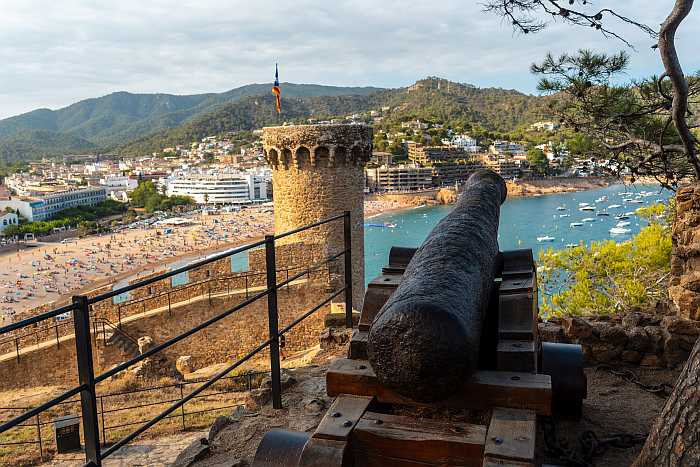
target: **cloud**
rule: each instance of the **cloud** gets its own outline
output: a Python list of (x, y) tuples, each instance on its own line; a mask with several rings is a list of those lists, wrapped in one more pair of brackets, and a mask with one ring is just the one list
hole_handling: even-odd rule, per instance
[[(289, 1), (255, 0), (140, 1), (3, 0), (0, 24), (0, 118), (41, 107), (58, 108), (83, 99), (121, 90), (133, 92), (163, 92), (180, 94), (218, 92), (249, 83), (271, 81), (275, 61), (279, 62), (282, 81), (345, 85), (404, 86), (429, 74), (483, 86), (497, 86), (533, 92), (536, 79), (529, 74), (528, 66), (549, 51), (560, 53), (586, 47), (612, 52), (625, 48), (619, 41), (603, 38), (597, 31), (554, 24), (541, 34), (524, 36), (514, 34), (509, 23), (483, 12), (480, 2), (459, 0), (428, 1), (424, 0), (307, 0)], [(653, 41), (630, 26), (619, 25), (615, 28), (638, 47), (632, 54), (631, 77), (661, 72), (658, 54), (649, 48)], [(654, 0), (628, 0), (619, 6), (622, 12), (653, 26), (660, 24), (670, 6)], [(700, 58), (693, 50), (692, 38), (700, 34), (696, 11), (685, 21), (678, 35), (679, 53), (687, 72), (700, 68)]]

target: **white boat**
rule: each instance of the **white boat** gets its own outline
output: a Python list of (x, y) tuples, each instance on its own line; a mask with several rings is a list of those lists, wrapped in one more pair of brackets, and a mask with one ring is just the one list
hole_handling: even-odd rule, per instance
[(539, 236), (541, 237), (537, 237), (537, 241), (541, 243), (542, 242), (551, 242), (555, 240), (555, 237), (547, 236)]
[(584, 224), (581, 222), (572, 222), (571, 224), (570, 222), (570, 227), (576, 227), (581, 226)]
[(629, 216), (625, 215), (618, 215), (620, 216), (615, 216), (615, 219), (618, 220), (624, 220), (629, 219)]
[(614, 227), (609, 230), (610, 234), (615, 235), (619, 235), (626, 234), (631, 232), (631, 229), (624, 228), (620, 227)]
[(565, 206), (558, 206), (557, 209), (559, 211), (563, 211), (567, 209)]
[(621, 227), (619, 228), (625, 227), (631, 225), (631, 223), (626, 221), (621, 221), (616, 224), (616, 227)]
[(624, 216), (634, 216), (635, 214), (635, 212), (626, 212), (625, 211)]
[(578, 246), (578, 245), (573, 243), (570, 243), (566, 244), (566, 247), (569, 248), (574, 248)]
[(629, 202), (633, 203), (638, 204), (643, 204), (644, 201), (639, 199), (634, 199)]
[(579, 211), (595, 211), (596, 208), (593, 206), (586, 206), (579, 208)]
[(567, 214), (560, 214), (559, 217), (561, 218), (568, 217), (571, 215)]
[(596, 202), (604, 202), (608, 200), (607, 196), (603, 196), (597, 199), (596, 198)]
[(578, 204), (579, 207), (583, 207), (591, 205), (589, 204), (591, 203), (582, 202)]
[(586, 218), (582, 219), (582, 222), (595, 222), (595, 219), (593, 218)]
[(617, 204), (613, 204), (608, 206), (608, 209), (614, 209), (622, 207), (622, 205)]
[(611, 215), (607, 212), (603, 211), (599, 212), (597, 212), (596, 215), (599, 216), (607, 216)]

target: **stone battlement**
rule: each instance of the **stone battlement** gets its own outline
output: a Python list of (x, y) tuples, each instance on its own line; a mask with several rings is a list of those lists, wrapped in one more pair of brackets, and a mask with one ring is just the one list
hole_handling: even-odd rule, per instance
[(351, 165), (364, 165), (371, 157), (373, 132), (372, 127), (364, 125), (334, 124), (336, 125), (304, 125), (269, 127), (263, 128), (263, 144), (266, 161), (275, 169), (288, 169), (292, 167), (300, 169), (312, 167), (335, 167)]

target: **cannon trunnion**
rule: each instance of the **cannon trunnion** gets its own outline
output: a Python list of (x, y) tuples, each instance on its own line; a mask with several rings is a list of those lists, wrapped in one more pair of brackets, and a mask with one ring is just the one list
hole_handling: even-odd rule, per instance
[[(278, 430), (267, 433), (257, 449), (253, 467), (294, 467), (313, 466), (336, 467), (388, 466), (405, 467), (430, 466), (519, 467), (534, 466), (538, 416), (550, 416), (555, 412), (578, 416), (587, 391), (581, 346), (540, 342), (537, 323), (538, 307), (537, 277), (531, 249), (499, 252), (496, 241), (499, 207), (505, 198), (505, 183), (491, 172), (477, 172), (468, 182), (455, 210), (436, 226), (419, 249), (392, 247), (387, 267), (367, 287), (360, 319), (351, 339), (347, 357), (334, 360), (326, 374), (326, 390), (335, 400), (312, 435)], [(422, 409), (435, 413), (461, 409), (477, 410), (484, 425), (412, 416)]]

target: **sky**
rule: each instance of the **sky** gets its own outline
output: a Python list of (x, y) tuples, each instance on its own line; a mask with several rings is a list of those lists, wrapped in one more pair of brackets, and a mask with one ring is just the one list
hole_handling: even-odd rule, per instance
[[(484, 87), (501, 87), (536, 94), (536, 78), (529, 73), (529, 65), (550, 52), (557, 54), (584, 48), (610, 52), (627, 49), (631, 55), (629, 78), (661, 73), (659, 54), (650, 48), (654, 41), (640, 31), (626, 25), (610, 25), (636, 47), (632, 50), (616, 39), (607, 39), (594, 30), (554, 23), (542, 33), (525, 35), (514, 33), (510, 23), (484, 11), (480, 1), (464, 0), (125, 0), (0, 0), (0, 119), (39, 108), (57, 109), (78, 101), (115, 92), (191, 94), (209, 92), (220, 92), (247, 84), (273, 81), (275, 61), (280, 63), (280, 81), (351, 86), (403, 87), (429, 75)], [(670, 0), (588, 0), (598, 7), (614, 6), (616, 10), (657, 29), (674, 3)], [(700, 6), (683, 23), (676, 38), (680, 57), (686, 73), (700, 69), (697, 39), (700, 35)]]

